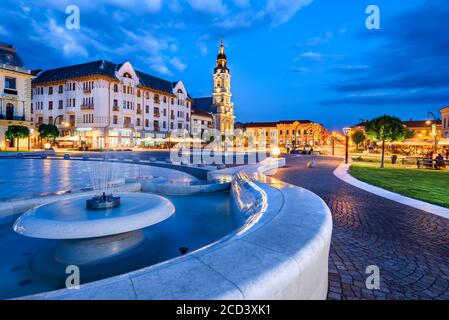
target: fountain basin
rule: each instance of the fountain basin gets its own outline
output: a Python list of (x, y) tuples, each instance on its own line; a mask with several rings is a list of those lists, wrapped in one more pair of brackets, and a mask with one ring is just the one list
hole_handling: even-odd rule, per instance
[(167, 199), (157, 195), (138, 193), (119, 193), (121, 200), (121, 205), (107, 210), (95, 211), (87, 210), (85, 206), (86, 200), (92, 198), (92, 194), (80, 196), (47, 204), (31, 209), (18, 218), (13, 227), (15, 232), (29, 237), (47, 239), (81, 239), (103, 237), (139, 230), (166, 220), (175, 212), (175, 206)]

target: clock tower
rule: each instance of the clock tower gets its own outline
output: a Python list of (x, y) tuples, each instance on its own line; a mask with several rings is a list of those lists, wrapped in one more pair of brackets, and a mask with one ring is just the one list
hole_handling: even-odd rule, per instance
[(216, 127), (223, 135), (228, 130), (234, 130), (234, 106), (231, 100), (232, 95), (231, 92), (231, 78), (230, 71), (227, 65), (227, 59), (222, 38), (221, 41), (213, 76), (213, 81), (214, 85), (213, 90), (213, 103), (216, 108), (216, 115), (215, 117)]

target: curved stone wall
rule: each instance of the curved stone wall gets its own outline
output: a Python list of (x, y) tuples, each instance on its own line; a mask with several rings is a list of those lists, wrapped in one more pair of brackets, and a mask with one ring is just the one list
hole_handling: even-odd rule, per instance
[(331, 213), (325, 203), (312, 192), (260, 175), (255, 179), (246, 174), (237, 174), (234, 178), (232, 189), (234, 206), (248, 216), (247, 224), (239, 231), (218, 242), (184, 256), (136, 271), (84, 285), (78, 290), (62, 290), (35, 295), (25, 299), (325, 299), (327, 294), (328, 278), (328, 260), (332, 229)]

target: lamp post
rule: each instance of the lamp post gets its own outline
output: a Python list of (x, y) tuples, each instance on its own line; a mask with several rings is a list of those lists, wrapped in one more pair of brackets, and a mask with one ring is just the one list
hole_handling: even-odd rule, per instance
[(345, 147), (345, 164), (348, 164), (349, 162), (349, 135), (351, 131), (351, 128), (345, 128), (344, 127), (343, 132), (346, 138)]
[(427, 122), (427, 124), (432, 124), (432, 135), (434, 135), (434, 150), (435, 154), (437, 151), (437, 147), (438, 143), (437, 138), (437, 119), (434, 113), (432, 112), (428, 112), (428, 118), (432, 117), (434, 121), (433, 120), (433, 124), (429, 119)]
[(332, 147), (332, 156), (335, 156), (335, 132), (333, 132), (331, 137)]

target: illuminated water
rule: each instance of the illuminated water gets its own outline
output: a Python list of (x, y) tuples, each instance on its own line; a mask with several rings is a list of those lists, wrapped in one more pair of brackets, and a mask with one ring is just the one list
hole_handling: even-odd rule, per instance
[[(102, 162), (81, 161), (26, 159), (0, 159), (0, 201), (16, 198), (26, 197), (60, 191), (77, 190), (91, 186), (90, 174), (92, 166), (100, 166)], [(124, 163), (114, 163), (115, 170), (120, 173), (120, 179), (139, 177), (137, 176), (157, 176), (163, 168), (158, 168), (149, 166)], [(184, 175), (182, 172), (178, 175)]]
[[(144, 229), (145, 241), (143, 245), (117, 260), (109, 261), (103, 264), (81, 267), (81, 282), (88, 282), (150, 266), (181, 255), (180, 248), (185, 247), (191, 252), (219, 240), (244, 224), (244, 217), (232, 210), (229, 192), (217, 194), (185, 197), (179, 196), (168, 196), (176, 208), (175, 214), (164, 222)], [(52, 276), (37, 273), (33, 267), (37, 257), (46, 261), (52, 256), (58, 241), (30, 238), (15, 233), (12, 229), (13, 222), (0, 224), (0, 299), (23, 296), (63, 288), (65, 281), (62, 277), (64, 273), (60, 265), (48, 267)], [(20, 159), (0, 160), (0, 201), (13, 198), (28, 197), (33, 195), (88, 187), (90, 183), (88, 162), (82, 161)], [(120, 171), (125, 177), (148, 176), (156, 176), (164, 169), (130, 164), (121, 164)]]

